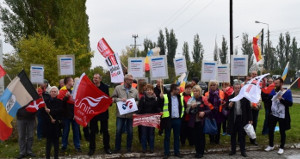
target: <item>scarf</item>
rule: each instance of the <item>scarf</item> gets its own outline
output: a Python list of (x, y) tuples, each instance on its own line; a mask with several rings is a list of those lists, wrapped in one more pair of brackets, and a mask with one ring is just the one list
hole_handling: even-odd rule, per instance
[(220, 105), (221, 104), (219, 94), (219, 90), (217, 89), (214, 91), (210, 90), (209, 93), (209, 97), (208, 101), (214, 106), (214, 109), (217, 109)]

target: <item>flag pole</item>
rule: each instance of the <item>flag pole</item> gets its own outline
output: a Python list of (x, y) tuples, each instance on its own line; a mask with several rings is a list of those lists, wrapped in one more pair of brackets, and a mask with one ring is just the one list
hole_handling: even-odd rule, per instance
[(164, 93), (163, 90), (162, 86), (163, 87), (162, 85), (163, 83), (162, 80), (164, 79), (160, 79), (160, 88), (162, 93)]
[(9, 75), (7, 73), (6, 75), (10, 81), (11, 82), (12, 81)]
[[(42, 98), (45, 104), (45, 108), (49, 109), (47, 106), (47, 105), (42, 95)], [(52, 116), (51, 117), (50, 113), (47, 112), (47, 113), (52, 121), (53, 120), (54, 120)]]

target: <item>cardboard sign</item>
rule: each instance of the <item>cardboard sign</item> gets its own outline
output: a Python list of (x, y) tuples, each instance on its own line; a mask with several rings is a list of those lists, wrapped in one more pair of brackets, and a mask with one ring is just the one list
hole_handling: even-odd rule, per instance
[(58, 74), (61, 75), (74, 75), (75, 73), (75, 56), (73, 55), (59, 55), (57, 56), (58, 60)]
[(174, 64), (175, 72), (176, 76), (178, 76), (182, 74), (187, 72), (187, 69), (185, 57), (182, 57), (178, 58), (174, 58)]
[(211, 80), (216, 80), (217, 78), (217, 63), (214, 61), (204, 61), (202, 62), (201, 77), (201, 81), (204, 82), (209, 82)]
[(164, 56), (154, 56), (150, 57), (150, 74), (151, 80), (160, 79), (166, 79), (170, 78), (168, 76), (168, 67), (167, 62), (166, 55), (162, 55)]
[(128, 73), (133, 75), (134, 78), (144, 78), (145, 76), (145, 70), (144, 68), (145, 66), (144, 61), (145, 63), (145, 58), (128, 58)]
[(124, 82), (124, 76), (121, 64), (119, 57), (117, 53), (114, 54), (109, 56), (108, 56), (105, 61), (106, 61), (107, 65), (109, 68), (111, 79), (111, 83), (120, 83)]
[(229, 64), (219, 64), (217, 67), (217, 80), (220, 82), (230, 82), (230, 75)]
[(235, 55), (231, 56), (231, 76), (247, 76), (248, 72), (248, 55)]
[(30, 78), (32, 83), (40, 84), (44, 83), (44, 67), (43, 65), (31, 64), (30, 71)]
[(117, 102), (117, 104), (120, 115), (122, 115), (134, 112), (138, 110), (136, 103), (134, 99), (135, 98), (130, 98), (132, 99), (129, 99), (125, 102), (119, 101), (121, 102)]

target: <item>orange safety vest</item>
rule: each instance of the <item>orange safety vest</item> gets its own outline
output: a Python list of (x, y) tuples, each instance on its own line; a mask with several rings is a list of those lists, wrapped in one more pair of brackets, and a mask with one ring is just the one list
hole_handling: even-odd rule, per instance
[[(221, 105), (219, 107), (219, 112), (222, 112), (224, 99), (225, 95), (223, 91), (221, 90), (219, 90), (219, 96), (221, 100)], [(210, 103), (208, 102), (208, 106), (210, 109), (210, 110), (214, 109), (214, 106)], [(207, 99), (208, 100), (209, 96), (209, 92), (207, 92), (206, 91), (205, 96)]]

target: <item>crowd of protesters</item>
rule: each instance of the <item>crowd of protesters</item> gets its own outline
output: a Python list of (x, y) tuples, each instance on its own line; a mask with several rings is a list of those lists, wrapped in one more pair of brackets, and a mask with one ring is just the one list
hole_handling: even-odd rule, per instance
[[(228, 81), (220, 84), (216, 81), (212, 80), (208, 83), (208, 88), (203, 91), (198, 84), (199, 80), (196, 78), (186, 84), (182, 91), (177, 84), (171, 84), (169, 91), (163, 86), (163, 80), (157, 80), (155, 86), (149, 84), (144, 80), (139, 80), (135, 85), (133, 76), (129, 74), (125, 75), (123, 83), (115, 87), (112, 96), (113, 102), (126, 101), (127, 99), (134, 98), (138, 104), (138, 111), (123, 115), (117, 109), (115, 117), (109, 116), (109, 108), (106, 112), (96, 115), (83, 130), (85, 139), (89, 142), (89, 156), (94, 155), (96, 148), (96, 143), (101, 144), (95, 140), (100, 131), (103, 136), (104, 153), (109, 154), (121, 152), (122, 133), (126, 132), (126, 148), (127, 152), (137, 151), (132, 148), (132, 142), (134, 137), (132, 114), (143, 114), (162, 113), (160, 127), (158, 131), (158, 135), (164, 135), (164, 158), (168, 158), (170, 155), (171, 132), (173, 131), (173, 140), (174, 155), (181, 158), (180, 147), (187, 144), (195, 147), (196, 153), (195, 157), (199, 158), (203, 157), (206, 143), (205, 142), (206, 132), (205, 134), (206, 119), (215, 120), (217, 128), (216, 133), (207, 135), (211, 144), (222, 144), (220, 140), (221, 135), (230, 135), (231, 149), (229, 155), (235, 155), (237, 142), (243, 157), (247, 157), (245, 146), (246, 144), (246, 134), (244, 130), (244, 126), (251, 123), (256, 131), (259, 111), (262, 107), (261, 102), (255, 103), (251, 103), (246, 97), (234, 102), (228, 101), (238, 95), (242, 87), (246, 85), (248, 81), (256, 77), (258, 72), (252, 71), (249, 77), (245, 77), (245, 83), (235, 82), (232, 87)], [(37, 113), (32, 113), (28, 112), (23, 108), (19, 109), (17, 115), (17, 125), (19, 137), (20, 154), (18, 158), (23, 158), (27, 156), (36, 157), (32, 150), (35, 127), (36, 115), (38, 120), (37, 129), (37, 139), (46, 138), (46, 158), (50, 158), (51, 147), (54, 146), (54, 158), (59, 158), (59, 151), (67, 151), (69, 142), (70, 124), (72, 128), (74, 149), (81, 154), (81, 135), (80, 127), (74, 119), (74, 100), (72, 96), (74, 81), (72, 77), (67, 77), (59, 81), (59, 86), (50, 86), (47, 80), (37, 89), (40, 96), (43, 97), (47, 107), (39, 109)], [(293, 105), (290, 89), (285, 92), (283, 88), (283, 81), (281, 78), (273, 79), (269, 77), (264, 79), (261, 84), (261, 89), (267, 88), (270, 85), (275, 85), (274, 89), (269, 93), (262, 93), (261, 97), (265, 110), (265, 119), (262, 132), (263, 135), (268, 135), (269, 139), (269, 145), (264, 151), (270, 151), (274, 149), (274, 129), (278, 121), (279, 122), (281, 142), (278, 154), (283, 154), (286, 137), (285, 131), (290, 129), (290, 122), (289, 107)], [(138, 136), (142, 149), (143, 153), (154, 153), (155, 131), (155, 127), (138, 126)], [(102, 82), (102, 77), (96, 73), (92, 80), (96, 87), (109, 96), (109, 86)], [(116, 118), (115, 146), (112, 151), (110, 145), (110, 140), (109, 123), (109, 118)], [(258, 145), (257, 140), (251, 138), (249, 144)], [(61, 138), (61, 148), (59, 148), (59, 138)], [(100, 123), (100, 130), (98, 126), (98, 120)], [(281, 92), (286, 93), (277, 95)]]

